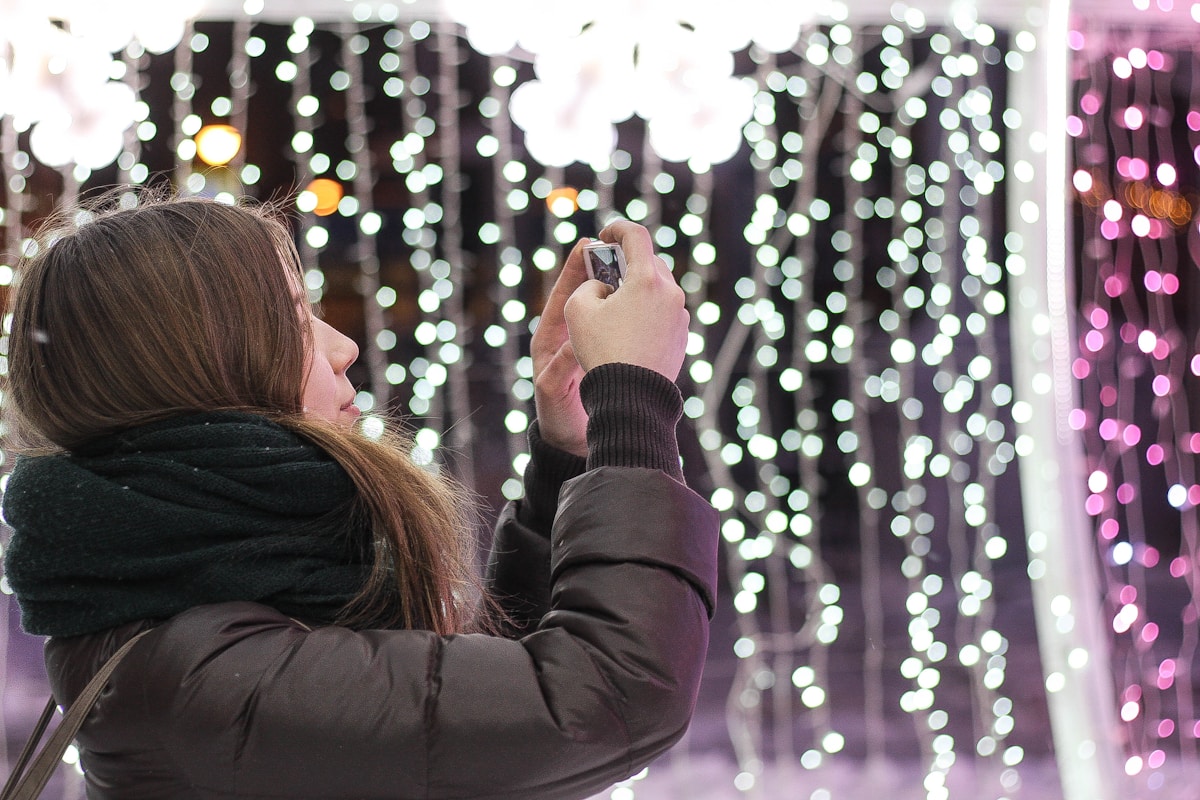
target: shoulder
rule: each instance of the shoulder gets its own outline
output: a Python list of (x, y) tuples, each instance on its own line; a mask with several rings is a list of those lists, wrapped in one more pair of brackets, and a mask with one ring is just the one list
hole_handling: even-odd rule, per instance
[[(423, 741), (433, 657), (439, 650), (437, 635), (421, 631), (355, 631), (339, 626), (311, 627), (270, 607), (248, 601), (197, 606), (159, 624), (134, 647), (115, 672), (79, 736), (95, 774), (121, 776), (132, 764), (151, 765), (192, 785), (227, 791), (235, 781), (239, 796), (341, 797), (343, 784), (366, 795), (369, 781), (383, 781), (389, 772), (424, 775), (424, 749), (403, 744)], [(147, 626), (141, 623), (94, 634), (50, 641), (46, 658), (51, 671), (72, 685), (59, 699), (72, 699), (113, 649)], [(294, 779), (280, 791), (281, 773)]]
[(45, 644), (45, 661), (55, 695), (64, 705), (70, 703), (110, 657), (127, 641), (149, 629), (148, 634), (126, 657), (112, 681), (137, 670), (136, 666), (145, 664), (149, 652), (154, 651), (156, 660), (162, 658), (164, 652), (179, 654), (190, 652), (200, 659), (230, 643), (264, 632), (272, 631), (284, 635), (290, 630), (301, 634), (312, 629), (268, 606), (251, 602), (229, 602), (195, 607), (164, 621), (143, 620), (90, 634), (66, 637), (51, 637)]

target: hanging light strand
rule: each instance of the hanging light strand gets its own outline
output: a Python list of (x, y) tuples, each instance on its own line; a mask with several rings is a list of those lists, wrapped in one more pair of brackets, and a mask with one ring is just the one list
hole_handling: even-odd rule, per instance
[[(192, 160), (195, 156), (195, 143), (189, 138), (199, 130), (199, 117), (193, 120), (192, 101), (195, 95), (195, 77), (193, 73), (193, 52), (190, 46), (183, 45), (175, 48), (172, 56), (174, 69), (170, 79), (170, 85), (173, 93), (171, 110), (172, 132), (171, 147), (177, 158), (174, 170), (174, 184), (178, 187), (185, 187), (192, 172)], [(194, 24), (188, 21), (184, 30), (183, 41), (190, 41), (194, 33)]]
[(442, 256), (450, 265), (450, 295), (443, 300), (444, 320), (454, 327), (452, 334), (439, 348), (437, 357), (449, 374), (447, 384), (449, 417), (444, 424), (457, 465), (456, 474), (472, 489), (475, 481), (471, 443), (474, 433), (466, 348), (470, 328), (466, 315), (464, 287), (468, 285), (471, 266), (464, 258), (462, 236), (460, 191), (454, 183), (463, 172), (459, 146), (461, 131), (459, 124), (462, 88), (459, 81), (459, 71), (463, 61), (459, 41), (451, 22), (444, 21), (435, 24), (434, 43), (438, 58), (437, 92), (438, 96), (437, 127), (441, 145), (438, 149), (440, 165), (450, 178), (442, 183), (441, 202), (443, 216), (450, 224), (443, 226), (440, 238)]
[[(488, 57), (490, 91), (480, 104), (491, 138), (485, 149), (494, 146), (495, 151), (491, 158), (493, 194), (492, 211), (496, 233), (495, 249), (499, 252), (495, 307), (499, 311), (512, 301), (520, 302), (521, 287), (527, 287), (537, 274), (525, 260), (516, 240), (516, 216), (529, 207), (529, 195), (523, 188), (528, 168), (516, 160), (511, 119), (504, 111), (508, 106), (511, 85), (517, 75), (512, 60), (504, 55)], [(482, 332), (485, 344), (499, 351), (503, 363), (516, 363), (522, 351), (526, 332), (518, 319), (510, 320), (501, 315)], [(523, 490), (520, 478), (528, 459), (524, 437), (521, 432), (509, 430), (505, 438), (506, 454), (515, 475), (506, 480), (502, 490), (506, 498), (515, 499)], [(493, 372), (506, 402), (505, 417), (516, 411), (525, 414), (533, 395), (533, 384), (529, 379)]]
[(375, 208), (374, 191), (377, 181), (368, 140), (370, 125), (366, 109), (363, 58), (369, 47), (369, 40), (356, 25), (344, 23), (339, 28), (341, 65), (346, 74), (345, 85), (347, 133), (345, 146), (354, 166), (352, 182), (353, 204), (343, 199), (346, 214), (355, 221), (352, 243), (350, 249), (352, 263), (357, 264), (357, 278), (355, 285), (361, 296), (365, 326), (366, 358), (370, 389), (369, 397), (360, 392), (358, 402), (364, 411), (372, 411), (378, 406), (385, 406), (390, 394), (390, 385), (386, 379), (387, 358), (381, 342), (387, 328), (383, 306), (393, 304), (394, 292), (382, 292), (377, 235), (385, 222)]

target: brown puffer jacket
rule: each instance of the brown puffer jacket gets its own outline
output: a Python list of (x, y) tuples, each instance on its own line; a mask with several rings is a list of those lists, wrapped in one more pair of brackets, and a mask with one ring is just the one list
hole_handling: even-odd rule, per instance
[[(636, 772), (680, 737), (689, 722), (704, 661), (716, 587), (717, 515), (705, 501), (661, 471), (603, 466), (565, 483), (550, 540), (520, 523), (511, 505), (498, 523), (489, 573), (496, 592), (528, 612), (529, 632), (516, 639), (471, 634), (442, 637), (423, 631), (354, 631), (334, 626), (311, 628), (264, 605), (242, 602), (196, 607), (156, 626), (120, 665), (79, 736), (90, 798), (379, 798), (548, 800), (585, 797)], [(45, 656), (56, 698), (68, 704), (116, 647), (150, 623), (137, 623), (97, 634), (49, 640)]]

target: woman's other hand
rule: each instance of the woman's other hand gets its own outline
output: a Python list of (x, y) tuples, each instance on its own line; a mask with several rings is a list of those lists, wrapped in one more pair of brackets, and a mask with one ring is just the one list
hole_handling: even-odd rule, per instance
[(570, 341), (564, 310), (568, 299), (587, 279), (582, 252), (586, 240), (581, 240), (571, 251), (551, 291), (531, 342), (531, 354), (534, 372), (535, 403), (540, 436), (545, 443), (582, 457), (587, 455), (586, 431), (587, 417), (579, 397), (579, 384), (584, 374)]

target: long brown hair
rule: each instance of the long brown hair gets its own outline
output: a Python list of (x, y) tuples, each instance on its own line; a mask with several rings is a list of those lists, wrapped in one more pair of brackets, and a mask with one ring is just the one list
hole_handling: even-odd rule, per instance
[[(12, 299), (4, 414), (10, 446), (29, 451), (76, 448), (94, 438), (167, 417), (194, 411), (237, 410), (263, 414), (321, 447), (343, 467), (357, 489), (350, 518), (370, 526), (375, 542), (372, 573), (360, 594), (344, 609), (342, 623), (412, 627), (448, 633), (475, 627), (471, 598), (480, 597), (466, 494), (449, 481), (412, 463), (409, 441), (394, 432), (375, 442), (358, 432), (303, 417), (301, 395), (312, 331), (297, 312), (292, 290), (302, 266), (289, 230), (272, 210), (201, 200), (112, 194), (51, 221), (19, 264)], [(136, 198), (132, 208), (121, 208), (120, 196)]]

